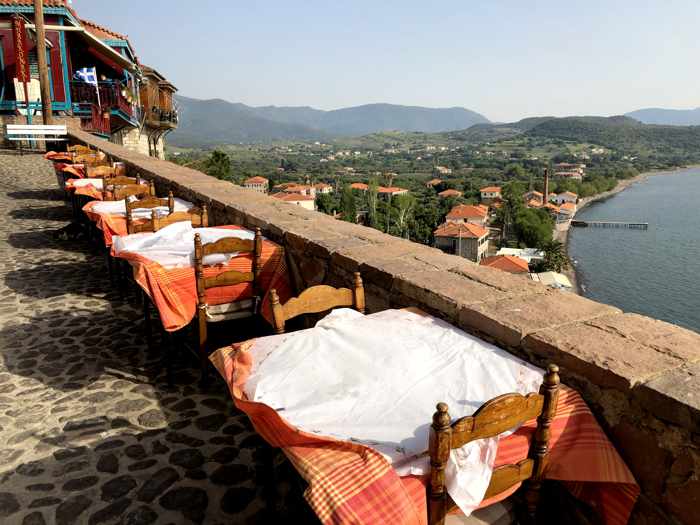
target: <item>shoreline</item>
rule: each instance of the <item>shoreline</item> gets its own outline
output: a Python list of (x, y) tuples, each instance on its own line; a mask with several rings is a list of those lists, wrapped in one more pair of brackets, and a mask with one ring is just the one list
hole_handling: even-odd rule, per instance
[[(578, 213), (594, 203), (608, 199), (625, 190), (637, 183), (645, 181), (650, 177), (674, 173), (681, 170), (700, 168), (700, 165), (688, 165), (690, 166), (672, 168), (661, 170), (655, 170), (642, 173), (631, 178), (619, 181), (616, 187), (611, 190), (592, 196), (581, 199), (577, 205), (576, 213), (572, 217), (572, 221)], [(564, 247), (564, 252), (568, 261), (568, 269), (561, 271), (572, 283), (572, 292), (578, 295), (584, 296), (580, 281), (580, 275), (569, 254), (569, 231), (570, 225), (565, 231), (555, 231), (553, 236), (555, 240), (561, 241)]]

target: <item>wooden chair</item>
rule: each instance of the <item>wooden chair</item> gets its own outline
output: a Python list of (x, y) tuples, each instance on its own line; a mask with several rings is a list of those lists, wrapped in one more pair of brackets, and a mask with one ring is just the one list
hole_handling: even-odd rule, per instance
[(86, 178), (98, 178), (107, 179), (116, 177), (117, 173), (116, 169), (112, 166), (104, 165), (99, 166), (88, 166), (86, 170)]
[(512, 429), (533, 418), (537, 418), (537, 427), (533, 436), (528, 457), (516, 464), (505, 465), (494, 469), (484, 499), (489, 498), (501, 493), (518, 483), (525, 482), (524, 493), (526, 505), (523, 522), (534, 522), (538, 504), (543, 472), (546, 467), (551, 424), (557, 409), (560, 380), (557, 366), (550, 363), (538, 393), (530, 393), (525, 396), (516, 393), (501, 395), (485, 403), (472, 416), (464, 417), (452, 423), (445, 402), (437, 404), (430, 431), (429, 450), (431, 470), (428, 491), (428, 525), (443, 525), (448, 512), (456, 505), (447, 493), (445, 485), (445, 470), (451, 450), (459, 448), (472, 441), (495, 436)]
[(155, 187), (152, 181), (150, 182), (142, 181), (138, 184), (114, 185), (109, 184), (114, 188), (109, 192), (105, 189), (103, 192), (103, 200), (121, 200), (131, 196), (140, 197), (144, 197), (155, 196)]
[(299, 296), (289, 299), (284, 305), (280, 304), (279, 298), (275, 289), (271, 289), (271, 299), (275, 333), (280, 334), (285, 333), (285, 322), (300, 315), (325, 312), (337, 307), (352, 307), (361, 313), (365, 313), (365, 298), (363, 284), (360, 273), (355, 272), (353, 289), (345, 288), (336, 288), (326, 285), (317, 285), (304, 290)]
[(190, 210), (178, 212), (172, 212), (165, 216), (157, 216), (154, 213), (151, 220), (154, 233), (165, 227), (178, 222), (190, 221), (193, 227), (208, 227), (208, 211), (206, 205), (202, 205), (201, 208), (191, 208)]
[[(169, 192), (167, 198), (160, 198), (149, 195), (141, 199), (131, 201), (127, 198), (125, 198), (127, 233), (130, 234), (144, 232), (154, 232), (152, 220), (158, 215), (155, 208), (162, 207), (167, 207), (169, 215), (174, 212), (174, 197), (172, 192)], [(133, 217), (133, 212), (137, 209), (152, 209), (152, 214), (151, 218), (143, 222), (135, 223)]]
[(80, 144), (75, 144), (77, 145), (72, 145), (67, 147), (67, 150), (69, 153), (82, 154), (94, 153), (94, 149), (93, 151), (89, 146), (85, 146)]
[[(259, 277), (262, 269), (262, 236), (260, 228), (256, 228), (254, 240), (241, 239), (232, 237), (224, 238), (212, 243), (202, 244), (200, 234), (195, 234), (194, 240), (195, 260), (195, 272), (198, 306), (197, 310), (199, 335), (199, 353), (203, 383), (207, 380), (208, 360), (207, 341), (208, 337), (207, 324), (250, 317), (257, 313), (260, 301)], [(204, 258), (210, 254), (250, 253), (252, 257), (252, 267), (250, 272), (241, 272), (234, 270), (223, 271), (217, 275), (210, 277), (204, 277)], [(212, 288), (235, 285), (241, 283), (251, 283), (253, 294), (251, 298), (223, 305), (209, 306), (206, 300), (206, 291)]]

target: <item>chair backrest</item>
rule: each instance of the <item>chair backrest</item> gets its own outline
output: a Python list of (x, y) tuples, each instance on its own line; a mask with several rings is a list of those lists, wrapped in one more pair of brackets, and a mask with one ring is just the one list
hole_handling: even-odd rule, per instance
[(103, 152), (92, 151), (85, 153), (78, 153), (74, 154), (74, 163), (80, 163), (84, 164), (88, 166), (110, 165), (106, 156)]
[(127, 220), (127, 229), (128, 233), (136, 233), (147, 232), (154, 233), (174, 223), (189, 221), (194, 228), (204, 227), (208, 227), (208, 213), (205, 205), (200, 208), (192, 208), (186, 211), (168, 213), (167, 215), (159, 215), (157, 211), (153, 208), (150, 219), (145, 220), (133, 221), (133, 219)]
[(101, 178), (106, 179), (111, 178), (115, 178), (117, 175), (116, 169), (114, 167), (106, 165), (99, 166), (87, 166), (86, 172), (87, 178)]
[(155, 196), (155, 188), (153, 182), (149, 182), (141, 180), (139, 184), (111, 185), (112, 189), (111, 192), (107, 191), (106, 186), (110, 185), (106, 181), (103, 185), (106, 187), (103, 191), (103, 200), (121, 200), (131, 196), (142, 197)]
[[(212, 243), (202, 244), (201, 237), (198, 233), (194, 236), (195, 260), (195, 273), (198, 297), (198, 303), (201, 307), (206, 305), (205, 293), (207, 289), (216, 287), (227, 286), (249, 282), (253, 284), (254, 294), (258, 293), (258, 281), (262, 268), (261, 258), (262, 252), (262, 236), (260, 228), (256, 228), (254, 240), (242, 239), (231, 237), (224, 238)], [(250, 272), (241, 272), (234, 270), (223, 271), (212, 277), (204, 277), (204, 258), (209, 255), (218, 254), (229, 254), (232, 253), (252, 253), (252, 267)]]
[[(155, 232), (153, 220), (157, 215), (155, 208), (168, 206), (168, 213), (171, 214), (174, 212), (174, 196), (170, 191), (167, 198), (160, 198), (149, 195), (143, 198), (131, 201), (125, 197), (126, 222), (127, 224), (127, 233), (151, 232)], [(135, 209), (153, 209), (151, 218), (143, 222), (134, 222), (133, 213)]]
[(89, 146), (85, 146), (80, 144), (75, 144), (77, 145), (73, 145), (67, 146), (67, 151), (71, 153), (81, 154), (90, 153), (94, 151)]
[(318, 285), (306, 289), (297, 297), (289, 299), (284, 305), (280, 304), (279, 298), (275, 289), (271, 289), (271, 300), (275, 332), (280, 334), (285, 332), (285, 322), (300, 315), (325, 312), (338, 307), (352, 307), (364, 314), (365, 309), (365, 298), (363, 284), (360, 273), (355, 271), (353, 289), (345, 288), (336, 288), (326, 285)]
[(114, 191), (118, 186), (138, 185), (144, 182), (137, 177), (113, 176), (103, 177), (102, 200), (117, 200), (114, 196)]
[(172, 224), (179, 222), (190, 221), (193, 227), (208, 227), (208, 211), (206, 205), (202, 205), (201, 208), (192, 208), (186, 211), (176, 212), (172, 212), (165, 216), (158, 216), (154, 213), (151, 220), (153, 229), (153, 233)]
[(474, 440), (497, 436), (537, 417), (537, 427), (533, 436), (528, 457), (516, 464), (505, 465), (494, 469), (484, 499), (492, 497), (523, 481), (528, 482), (525, 492), (528, 513), (533, 520), (537, 506), (542, 476), (546, 465), (551, 424), (557, 409), (560, 380), (557, 366), (550, 363), (538, 393), (530, 393), (524, 396), (516, 393), (501, 395), (485, 403), (471, 416), (461, 418), (452, 424), (446, 403), (438, 403), (430, 429), (429, 448), (431, 470), (428, 488), (428, 525), (443, 525), (446, 514), (455, 506), (445, 487), (445, 470), (451, 450), (461, 447)]

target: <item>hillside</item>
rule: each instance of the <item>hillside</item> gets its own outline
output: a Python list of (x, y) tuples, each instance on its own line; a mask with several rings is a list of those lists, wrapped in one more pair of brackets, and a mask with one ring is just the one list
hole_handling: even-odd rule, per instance
[(683, 126), (695, 126), (700, 125), (700, 108), (685, 110), (668, 109), (658, 108), (645, 108), (625, 114), (625, 116), (633, 118), (643, 123), (648, 124)]
[(402, 131), (441, 132), (467, 128), (478, 123), (488, 123), (487, 119), (478, 113), (462, 108), (430, 108), (384, 104), (372, 104), (329, 111), (320, 110), (309, 107), (253, 107), (238, 103), (231, 103), (219, 99), (200, 100), (177, 95), (176, 99), (180, 109), (180, 125), (168, 138), (171, 143), (178, 146), (198, 146), (245, 142), (268, 142), (287, 139), (302, 140), (320, 140), (335, 136), (355, 136), (386, 131)]
[(642, 155), (657, 154), (683, 154), (700, 150), (700, 126), (670, 126), (648, 125), (624, 116), (615, 117), (572, 117), (548, 119), (526, 132), (531, 135), (597, 144), (623, 152)]

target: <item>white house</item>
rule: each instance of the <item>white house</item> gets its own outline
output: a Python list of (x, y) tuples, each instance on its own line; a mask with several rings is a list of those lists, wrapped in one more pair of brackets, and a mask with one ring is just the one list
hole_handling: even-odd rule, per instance
[(269, 182), (266, 178), (259, 176), (255, 176), (244, 181), (243, 186), (244, 188), (263, 193), (267, 194), (269, 186)]
[(569, 191), (565, 191), (550, 197), (550, 201), (556, 203), (557, 205), (561, 205), (565, 203), (569, 203), (576, 204), (578, 201), (578, 195), (575, 193)]
[(483, 201), (489, 202), (497, 199), (501, 199), (501, 188), (496, 186), (485, 187), (480, 189), (481, 199)]

